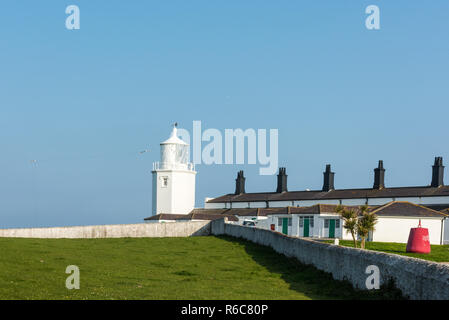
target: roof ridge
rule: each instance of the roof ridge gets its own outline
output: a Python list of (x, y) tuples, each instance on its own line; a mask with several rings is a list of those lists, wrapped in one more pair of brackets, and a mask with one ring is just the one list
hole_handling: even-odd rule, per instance
[(397, 201), (391, 201), (387, 203), (378, 207), (379, 208), (375, 208), (372, 212), (371, 210), (372, 213), (376, 213), (376, 212), (389, 206), (396, 202)]
[(437, 213), (444, 216), (449, 216), (449, 215), (443, 213), (439, 211), (426, 207), (420, 204), (410, 203), (418, 207), (429, 210), (430, 211)]
[[(250, 199), (250, 201), (280, 201), (285, 198), (295, 198), (295, 194), (301, 198), (307, 199), (310, 198), (304, 195), (309, 194), (311, 198), (323, 198), (335, 199), (346, 192), (358, 192), (358, 197), (369, 198), (388, 197), (390, 198), (414, 196), (412, 197), (427, 196), (447, 196), (447, 192), (449, 189), (449, 185), (440, 186), (439, 188), (426, 185), (424, 186), (408, 186), (390, 187), (379, 189), (381, 190), (370, 188), (346, 188), (332, 190), (328, 192), (324, 192), (321, 190), (302, 190), (288, 191), (281, 194), (274, 192), (250, 192), (239, 195), (237, 195), (230, 193), (209, 199), (207, 202), (232, 202), (249, 201), (247, 200), (241, 200), (251, 196), (261, 199)], [(344, 199), (353, 198), (346, 195), (342, 195)]]
[(439, 211), (426, 207), (422, 205), (407, 201), (392, 201), (388, 203), (377, 208), (370, 212), (375, 213), (381, 210), (385, 209), (385, 208), (397, 203), (402, 203), (410, 205), (424, 209), (431, 212), (436, 213), (445, 217), (449, 216), (449, 215), (443, 213)]

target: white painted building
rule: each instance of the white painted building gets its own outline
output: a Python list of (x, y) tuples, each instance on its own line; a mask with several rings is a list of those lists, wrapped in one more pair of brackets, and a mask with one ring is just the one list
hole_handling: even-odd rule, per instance
[(163, 214), (188, 214), (194, 209), (195, 199), (195, 180), (196, 172), (193, 164), (189, 162), (189, 145), (180, 139), (177, 135), (177, 129), (175, 125), (169, 138), (160, 144), (161, 158), (160, 162), (153, 163), (153, 186), (152, 215)]
[(411, 228), (416, 228), (420, 223), (423, 228), (427, 228), (429, 232), (430, 244), (442, 244), (449, 243), (449, 233), (445, 232), (449, 224), (449, 216), (441, 212), (430, 209), (426, 207), (406, 202), (393, 202), (372, 210), (378, 217), (378, 221), (376, 225), (376, 229), (372, 236), (372, 241), (383, 242), (399, 242), (406, 243), (408, 239), (409, 233)]
[(268, 220), (269, 228), (282, 233), (289, 235), (301, 237), (322, 238), (343, 238), (343, 230), (341, 216), (335, 212), (336, 205), (315, 205), (308, 207), (289, 207), (281, 213), (274, 209), (271, 213), (268, 213)]
[[(382, 206), (369, 208), (379, 218), (374, 231), (369, 237), (368, 241), (407, 243), (411, 228), (416, 228), (421, 220), (421, 226), (428, 229), (431, 244), (445, 244), (449, 243), (449, 234), (447, 231), (449, 227), (449, 216), (441, 212), (408, 202), (396, 201)], [(337, 238), (347, 240), (352, 240), (351, 234), (343, 228), (344, 222), (340, 215), (335, 212), (337, 205), (315, 205), (310, 207), (291, 207), (285, 212), (277, 212), (273, 209), (272, 213), (268, 213), (268, 220), (269, 228), (288, 235), (301, 237), (322, 238)], [(356, 206), (347, 208), (355, 210), (360, 208)]]

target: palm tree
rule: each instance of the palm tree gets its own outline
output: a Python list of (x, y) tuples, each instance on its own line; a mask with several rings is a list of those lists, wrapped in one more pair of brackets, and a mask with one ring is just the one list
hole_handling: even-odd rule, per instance
[(378, 218), (377, 217), (374, 213), (370, 212), (369, 211), (368, 206), (365, 205), (360, 207), (361, 217), (358, 219), (356, 229), (357, 229), (357, 233), (361, 238), (361, 248), (364, 249), (365, 247), (365, 243), (370, 231), (374, 231)]
[(353, 239), (355, 249), (356, 247), (357, 249), (357, 244), (356, 237), (358, 222), (358, 216), (356, 211), (351, 209), (349, 210), (340, 205), (338, 205), (335, 210), (337, 214), (338, 213), (339, 213), (344, 221), (343, 227), (350, 232)]

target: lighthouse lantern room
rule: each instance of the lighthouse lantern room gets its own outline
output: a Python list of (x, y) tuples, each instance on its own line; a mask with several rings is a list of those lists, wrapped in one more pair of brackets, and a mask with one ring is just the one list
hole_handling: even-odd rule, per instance
[(170, 138), (160, 144), (161, 157), (160, 162), (153, 163), (153, 190), (152, 211), (153, 215), (164, 213), (165, 214), (187, 214), (194, 208), (195, 198), (195, 180), (196, 172), (193, 164), (189, 162), (189, 145), (177, 136), (177, 125), (175, 122)]

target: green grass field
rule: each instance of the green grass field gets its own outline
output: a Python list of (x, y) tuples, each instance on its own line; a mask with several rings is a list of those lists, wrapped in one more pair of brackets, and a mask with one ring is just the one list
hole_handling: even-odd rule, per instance
[[(379, 251), (407, 256), (418, 258), (431, 261), (440, 262), (449, 262), (449, 245), (431, 245), (431, 254), (406, 253), (406, 244), (398, 243), (372, 242), (366, 242), (366, 249), (370, 250)], [(339, 244), (343, 246), (354, 247), (353, 241), (345, 240), (340, 240)], [(323, 242), (332, 243), (334, 242), (328, 240)], [(360, 246), (360, 242), (358, 245)]]
[[(38, 239), (0, 238), (1, 259), (0, 264), (0, 299), (375, 299), (396, 297), (396, 291), (385, 289), (375, 292), (362, 292), (353, 290), (350, 283), (332, 280), (330, 275), (276, 253), (272, 249), (241, 240), (225, 237), (211, 237), (174, 238), (73, 239)], [(66, 290), (65, 281), (68, 276), (65, 272), (67, 265), (77, 265), (80, 270), (80, 289)]]

